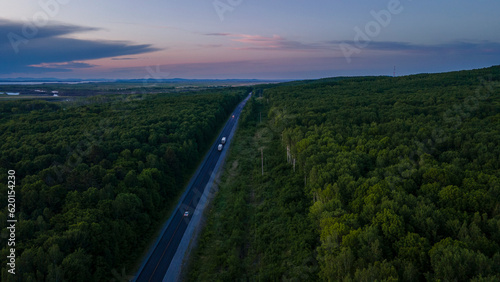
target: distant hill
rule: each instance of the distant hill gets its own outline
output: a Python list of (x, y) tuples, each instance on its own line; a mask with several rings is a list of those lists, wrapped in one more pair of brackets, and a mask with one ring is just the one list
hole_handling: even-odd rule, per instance
[(55, 78), (39, 78), (19, 77), (17, 78), (0, 78), (0, 83), (12, 82), (13, 83), (17, 82), (22, 83), (32, 82), (47, 83), (72, 83), (95, 82), (106, 82), (129, 83), (144, 83), (144, 81), (153, 81), (157, 83), (215, 83), (219, 84), (228, 83), (232, 84), (237, 83), (257, 83), (280, 82), (286, 82), (291, 80), (272, 80), (250, 79), (187, 79), (181, 78), (159, 79), (147, 79), (143, 78), (137, 79), (85, 79), (71, 78), (67, 79)]

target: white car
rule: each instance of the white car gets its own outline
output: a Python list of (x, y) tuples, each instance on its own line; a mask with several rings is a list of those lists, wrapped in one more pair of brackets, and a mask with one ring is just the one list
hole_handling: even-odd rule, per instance
[(219, 144), (218, 147), (218, 151), (222, 151), (223, 147), (223, 144)]
[(189, 211), (185, 211), (184, 213), (184, 217), (188, 217), (189, 215)]

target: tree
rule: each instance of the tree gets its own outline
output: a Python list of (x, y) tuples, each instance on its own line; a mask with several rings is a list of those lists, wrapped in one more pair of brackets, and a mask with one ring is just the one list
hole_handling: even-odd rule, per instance
[(92, 261), (91, 257), (87, 254), (85, 252), (82, 248), (78, 248), (78, 249), (64, 258), (61, 265), (61, 268), (63, 272), (63, 279), (67, 280), (78, 281), (92, 281), (92, 272), (91, 265)]

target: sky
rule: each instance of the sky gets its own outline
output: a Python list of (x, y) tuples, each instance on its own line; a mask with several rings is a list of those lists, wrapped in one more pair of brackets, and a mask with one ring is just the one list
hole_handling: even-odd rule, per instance
[(0, 78), (15, 78), (19, 77), (99, 79), (104, 78), (166, 79), (171, 78), (215, 79), (306, 79), (338, 76), (383, 75), (403, 75), (481, 68), (500, 64), (500, 1), (492, 0), (418, 0), (313, 0), (151, 0), (143, 1), (121, 0), (0, 0)]

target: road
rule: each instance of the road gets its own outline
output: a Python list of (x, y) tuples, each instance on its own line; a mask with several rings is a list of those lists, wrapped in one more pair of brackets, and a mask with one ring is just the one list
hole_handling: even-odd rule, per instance
[[(187, 189), (170, 218), (167, 222), (157, 242), (148, 255), (138, 272), (134, 281), (162, 281), (181, 240), (185, 231), (203, 193), (221, 153), (217, 148), (222, 137), (228, 138), (231, 130), (235, 126), (243, 108), (251, 95), (251, 92), (236, 108), (227, 122), (217, 139), (212, 146), (189, 183)], [(185, 211), (189, 211), (189, 216), (184, 216)]]

